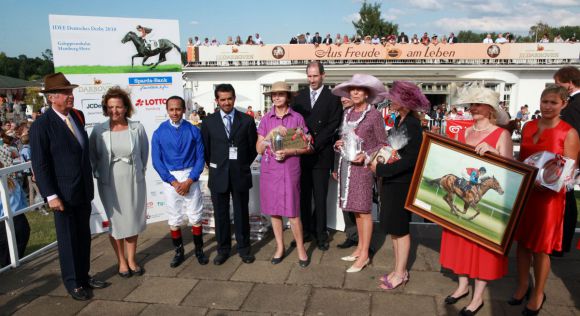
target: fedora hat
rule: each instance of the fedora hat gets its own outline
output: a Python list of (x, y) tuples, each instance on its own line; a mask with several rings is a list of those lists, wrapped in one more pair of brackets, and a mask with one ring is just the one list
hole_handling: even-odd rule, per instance
[(79, 85), (71, 84), (61, 72), (56, 72), (58, 73), (51, 74), (44, 77), (44, 89), (39, 92), (43, 93), (47, 93), (62, 90), (74, 89)]
[(502, 125), (507, 124), (509, 118), (507, 114), (504, 110), (500, 108), (499, 103), (500, 94), (488, 88), (483, 87), (479, 84), (475, 83), (475, 84), (466, 85), (458, 92), (459, 98), (458, 96), (457, 104), (485, 104), (491, 107), (496, 113), (496, 118), (497, 124)]
[(292, 93), (292, 91), (290, 87), (290, 85), (285, 82), (281, 81), (279, 81), (272, 84), (271, 90), (263, 93), (265, 95), (270, 95), (275, 92), (287, 92)]
[(332, 93), (337, 96), (350, 98), (350, 92), (351, 88), (357, 87), (361, 87), (367, 89), (369, 94), (368, 97), (367, 102), (371, 104), (375, 104), (380, 102), (384, 100), (384, 95), (387, 91), (382, 82), (374, 76), (365, 74), (354, 74), (350, 81), (345, 82), (338, 85), (332, 89)]

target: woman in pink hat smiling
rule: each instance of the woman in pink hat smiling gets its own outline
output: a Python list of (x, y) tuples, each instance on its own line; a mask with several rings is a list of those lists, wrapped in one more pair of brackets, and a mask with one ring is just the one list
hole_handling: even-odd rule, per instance
[(371, 210), (372, 204), (372, 187), (374, 179), (373, 173), (367, 166), (370, 161), (370, 157), (386, 143), (386, 135), (384, 127), (384, 122), (380, 113), (373, 105), (383, 100), (386, 90), (382, 82), (373, 76), (362, 74), (355, 74), (350, 81), (338, 85), (331, 92), (337, 96), (350, 98), (355, 105), (345, 111), (341, 131), (341, 139), (335, 143), (335, 150), (341, 152), (338, 171), (339, 185), (339, 203), (343, 211), (354, 212), (359, 239), (358, 247), (351, 255), (342, 258), (343, 261), (355, 262), (347, 271), (351, 273), (361, 271), (369, 262), (369, 249), (373, 226)]

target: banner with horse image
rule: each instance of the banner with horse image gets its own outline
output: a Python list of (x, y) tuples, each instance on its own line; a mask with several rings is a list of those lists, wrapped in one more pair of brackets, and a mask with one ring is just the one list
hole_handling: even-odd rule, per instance
[(421, 216), (430, 220), (500, 254), (508, 252), (511, 241), (518, 219), (538, 169), (510, 159), (490, 154), (483, 156), (476, 155), (474, 147), (426, 131), (405, 207)]
[(179, 28), (177, 20), (168, 20), (79, 16), (49, 15), (49, 21), (54, 60), (55, 70), (68, 74), (89, 74), (159, 72), (174, 72), (181, 71), (181, 50), (179, 46)]
[[(80, 86), (74, 90), (75, 108), (81, 110), (85, 115), (87, 131), (90, 135), (93, 126), (105, 121), (101, 103), (102, 97), (112, 86), (118, 86), (130, 92), (133, 105), (135, 111), (131, 119), (143, 124), (150, 141), (154, 130), (166, 119), (165, 100), (172, 95), (183, 96), (183, 89), (179, 48), (175, 46), (165, 53), (165, 62), (161, 57), (168, 42), (179, 44), (179, 21), (127, 18), (72, 16), (49, 16), (55, 69), (64, 73), (71, 82)], [(149, 159), (146, 173), (147, 197), (147, 223), (165, 220), (165, 201), (161, 180), (153, 168)], [(108, 226), (107, 218), (102, 205), (95, 182), (95, 196), (91, 218), (91, 229), (93, 233), (106, 231)], [(157, 40), (158, 44), (153, 42), (147, 43), (149, 51), (138, 50), (131, 40), (124, 42), (126, 37), (134, 37), (138, 25), (145, 28), (145, 39), (152, 35), (151, 40)]]

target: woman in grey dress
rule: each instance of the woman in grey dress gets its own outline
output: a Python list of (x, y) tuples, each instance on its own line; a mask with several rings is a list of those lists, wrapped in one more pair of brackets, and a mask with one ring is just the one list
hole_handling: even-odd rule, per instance
[(146, 228), (146, 196), (145, 169), (147, 164), (149, 152), (148, 138), (143, 126), (138, 122), (129, 120), (133, 110), (130, 98), (127, 92), (118, 87), (114, 87), (109, 89), (102, 99), (103, 114), (110, 118), (103, 123), (95, 125), (90, 137), (90, 153), (94, 176), (97, 180), (99, 194), (109, 221), (109, 228), (110, 240), (118, 260), (118, 271), (120, 276), (126, 278), (134, 275), (142, 275), (144, 270), (136, 264), (135, 258), (138, 234)]

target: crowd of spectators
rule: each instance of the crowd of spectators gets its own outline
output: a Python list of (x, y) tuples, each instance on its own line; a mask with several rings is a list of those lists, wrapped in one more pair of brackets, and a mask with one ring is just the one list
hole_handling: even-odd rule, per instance
[[(319, 45), (323, 44), (328, 45), (332, 44), (337, 45), (353, 43), (354, 44), (388, 45), (401, 44), (421, 44), (425, 45), (452, 44), (459, 43), (460, 39), (452, 32), (447, 35), (429, 34), (427, 31), (420, 37), (415, 33), (410, 37), (404, 32), (397, 34), (378, 35), (378, 34), (362, 36), (358, 35), (353, 36), (327, 33), (324, 37), (318, 32), (313, 33), (305, 32), (291, 37), (289, 44), (310, 44)], [(254, 35), (250, 35), (244, 40), (239, 34), (234, 40), (232, 36), (228, 36), (224, 45), (264, 45), (265, 43), (258, 32)], [(515, 43), (517, 39), (513, 34), (507, 32), (505, 33), (498, 33), (495, 40), (490, 32), (483, 40), (484, 44), (492, 44)], [(215, 38), (210, 39), (206, 36), (203, 41), (197, 36), (188, 39), (188, 45), (193, 46), (216, 46), (223, 45)], [(564, 39), (558, 33), (552, 40), (546, 32), (539, 41), (541, 43), (547, 43), (551, 42), (558, 43), (574, 43), (578, 41), (575, 36)]]

